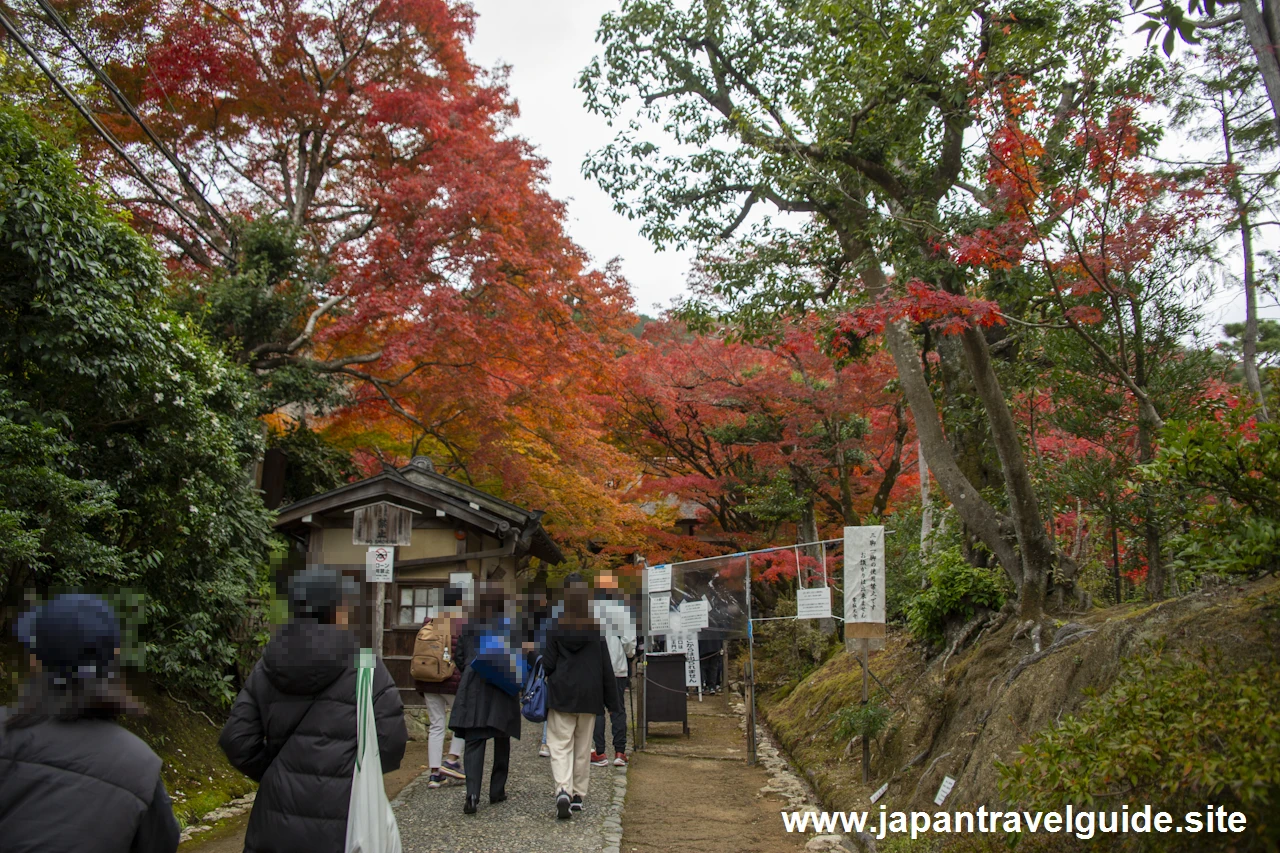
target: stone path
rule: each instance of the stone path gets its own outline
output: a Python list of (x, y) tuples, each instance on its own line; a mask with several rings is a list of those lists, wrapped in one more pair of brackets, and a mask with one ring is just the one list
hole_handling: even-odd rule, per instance
[(622, 805), (627, 785), (626, 769), (593, 766), (585, 810), (566, 822), (556, 819), (550, 761), (537, 755), (541, 737), (541, 725), (524, 722), (521, 740), (513, 742), (507, 801), (492, 806), (488, 802), (487, 780), (492, 758), (492, 746), (487, 750), (485, 780), (477, 815), (463, 815), (464, 788), (460, 785), (429, 789), (423, 776), (408, 785), (394, 801), (404, 853), (620, 853)]

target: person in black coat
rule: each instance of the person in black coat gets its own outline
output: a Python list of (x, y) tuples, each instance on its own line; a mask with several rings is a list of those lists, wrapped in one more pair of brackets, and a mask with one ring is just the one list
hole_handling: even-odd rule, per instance
[(33, 673), (14, 709), (0, 709), (0, 848), (7, 853), (173, 853), (179, 844), (179, 828), (161, 777), (162, 761), (145, 743), (113, 721), (120, 714), (142, 714), (143, 708), (120, 684), (114, 667), (121, 637), (115, 615), (103, 600), (87, 595), (63, 595), (25, 614), (17, 622), (16, 633), (33, 658)]
[[(260, 783), (245, 836), (245, 853), (342, 853), (345, 846), (347, 820), (357, 746), (356, 668), (357, 640), (346, 628), (348, 610), (342, 603), (354, 586), (335, 570), (314, 568), (296, 574), (289, 587), (293, 620), (271, 640), (235, 701), (218, 743), (236, 768)], [(373, 675), (373, 702), (382, 772), (398, 769), (407, 743), (402, 703), (396, 684), (380, 659)]]
[(585, 583), (577, 581), (569, 584), (564, 601), (564, 611), (548, 634), (543, 663), (548, 685), (548, 708), (547, 733), (556, 792), (557, 817), (564, 819), (582, 809), (589, 782), (592, 744), (596, 716), (606, 709), (613, 713), (623, 713), (610, 657), (599, 623), (592, 617), (590, 593)]
[(471, 615), (460, 637), (458, 662), (464, 667), (448, 725), (465, 743), (463, 763), (466, 782), (466, 794), (463, 810), (467, 815), (477, 813), (487, 740), (494, 740), (494, 760), (490, 778), (489, 795), (491, 805), (507, 799), (505, 788), (509, 770), (511, 738), (520, 738), (521, 718), (519, 700), (482, 677), (471, 665), (475, 661), (480, 637), (484, 635), (503, 634), (511, 641), (511, 633), (504, 615), (505, 595), (501, 585), (486, 582), (477, 585)]

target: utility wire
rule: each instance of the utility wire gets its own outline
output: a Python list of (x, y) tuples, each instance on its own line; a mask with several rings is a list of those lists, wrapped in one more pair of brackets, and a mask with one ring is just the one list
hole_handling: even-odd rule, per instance
[(142, 130), (149, 139), (176, 170), (179, 178), (186, 188), (229, 237), (234, 233), (228, 222), (191, 179), (191, 171), (179, 161), (176, 155), (154, 132), (111, 78), (91, 56), (85, 47), (81, 45), (59, 12), (46, 0), (34, 0), (47, 16), (55, 29), (73, 47), (116, 102)]
[(210, 237), (192, 217), (173, 202), (162, 189), (127, 152), (121, 144), (76, 95), (69, 90), (49, 67), (6, 14), (0, 9), (0, 25), (32, 60), (65, 98), (90, 125), (94, 130), (130, 167), (145, 186), (220, 256), (229, 261), (234, 260), (233, 255), (217, 241)]

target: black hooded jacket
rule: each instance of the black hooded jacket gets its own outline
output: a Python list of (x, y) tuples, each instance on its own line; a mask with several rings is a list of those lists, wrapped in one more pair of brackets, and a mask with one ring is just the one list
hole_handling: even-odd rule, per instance
[[(260, 783), (246, 833), (245, 853), (342, 853), (345, 846), (346, 826), (357, 742), (355, 637), (341, 627), (297, 621), (283, 628), (268, 646), (234, 704), (218, 742), (234, 766)], [(408, 740), (398, 688), (381, 660), (373, 674), (374, 711), (383, 773), (398, 769)]]
[(568, 628), (558, 624), (549, 631), (543, 658), (543, 664), (548, 686), (548, 709), (573, 714), (601, 714), (606, 708), (614, 713), (623, 713), (615, 681), (615, 677), (606, 644), (598, 628), (588, 630)]
[(49, 720), (27, 727), (5, 727), (6, 709), (0, 709), (0, 849), (8, 853), (173, 853), (178, 847), (179, 829), (161, 779), (161, 760), (142, 740), (109, 720), (87, 719), (66, 722)]

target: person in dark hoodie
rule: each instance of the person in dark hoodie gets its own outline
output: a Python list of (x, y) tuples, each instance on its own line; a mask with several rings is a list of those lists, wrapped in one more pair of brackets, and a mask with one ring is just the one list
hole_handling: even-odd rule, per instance
[(590, 776), (592, 742), (596, 717), (607, 708), (611, 713), (622, 714), (622, 706), (608, 649), (599, 624), (592, 615), (590, 590), (583, 581), (573, 581), (567, 585), (563, 612), (549, 632), (543, 661), (548, 687), (548, 712), (547, 729), (552, 771), (555, 783), (557, 817), (564, 819), (583, 809)]
[(488, 681), (471, 665), (476, 660), (480, 637), (487, 635), (506, 635), (510, 643), (512, 632), (505, 615), (506, 598), (502, 587), (497, 583), (485, 582), (476, 585), (471, 615), (460, 636), (458, 662), (464, 667), (448, 725), (465, 743), (463, 761), (466, 786), (466, 794), (463, 810), (465, 814), (475, 814), (478, 806), (487, 740), (494, 740), (494, 757), (489, 786), (490, 804), (499, 803), (507, 799), (505, 787), (509, 770), (511, 739), (521, 737), (521, 718), (519, 700)]
[(144, 708), (121, 686), (115, 666), (120, 644), (119, 622), (107, 604), (96, 596), (62, 595), (22, 615), (14, 631), (32, 657), (32, 673), (14, 709), (0, 709), (0, 848), (7, 853), (173, 853), (179, 844), (179, 828), (161, 777), (162, 761), (144, 742), (114, 722), (117, 716), (142, 714)]
[[(234, 767), (260, 783), (246, 832), (244, 853), (342, 853), (345, 847), (347, 818), (357, 746), (356, 667), (357, 641), (347, 628), (349, 610), (344, 603), (354, 594), (354, 584), (335, 570), (315, 567), (297, 573), (290, 582), (289, 597), (292, 620), (272, 639), (236, 699), (218, 742)], [(398, 769), (407, 741), (402, 702), (390, 673), (379, 659), (373, 676), (373, 702), (382, 772)]]

